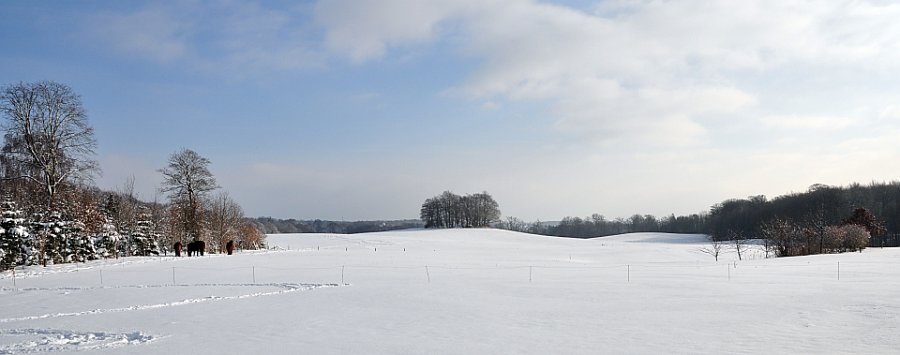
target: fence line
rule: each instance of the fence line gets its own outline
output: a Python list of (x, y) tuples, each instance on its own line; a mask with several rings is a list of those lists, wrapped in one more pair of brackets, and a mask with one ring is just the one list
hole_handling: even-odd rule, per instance
[[(311, 280), (336, 281), (339, 275), (341, 284), (346, 284), (347, 277), (363, 280), (398, 274), (382, 273), (392, 270), (412, 271), (419, 270), (418, 278), (414, 273), (402, 281), (414, 281), (418, 279), (425, 283), (444, 280), (456, 281), (465, 280), (524, 282), (526, 268), (528, 283), (553, 282), (652, 282), (671, 277), (680, 277), (687, 281), (694, 280), (756, 280), (778, 270), (789, 270), (799, 277), (814, 280), (827, 280), (859, 282), (882, 282), (885, 277), (892, 277), (879, 270), (890, 272), (896, 268), (871, 269), (872, 265), (895, 266), (899, 262), (849, 261), (844, 261), (776, 264), (741, 263), (737, 262), (671, 265), (652, 263), (595, 265), (574, 266), (570, 265), (468, 265), (464, 266), (444, 265), (402, 265), (394, 266), (357, 264), (353, 265), (279, 267), (250, 265), (221, 268), (187, 267), (183, 266), (148, 268), (143, 264), (138, 270), (124, 269), (116, 266), (83, 269), (66, 272), (86, 273), (94, 277), (65, 279), (60, 286), (74, 284), (111, 285), (118, 287), (134, 282), (134, 278), (122, 276), (132, 274), (155, 274), (160, 277), (144, 278), (143, 282), (163, 282), (168, 272), (172, 286), (180, 286), (208, 283), (217, 280), (221, 282), (256, 285), (260, 276), (265, 284), (278, 281), (307, 282)], [(27, 284), (45, 284), (57, 274), (50, 273), (23, 278), (14, 269), (0, 274), (0, 279), (8, 281), (1, 290), (19, 289)], [(865, 271), (854, 270), (854, 266), (866, 266)], [(496, 271), (502, 274), (488, 273), (478, 271)], [(715, 271), (723, 266), (727, 267), (725, 271)]]

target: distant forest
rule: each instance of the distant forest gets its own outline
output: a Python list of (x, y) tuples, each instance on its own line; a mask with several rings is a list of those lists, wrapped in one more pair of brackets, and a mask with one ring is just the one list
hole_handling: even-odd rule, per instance
[(867, 185), (855, 183), (845, 187), (814, 184), (806, 192), (789, 194), (769, 199), (762, 195), (749, 197), (745, 199), (730, 199), (714, 205), (706, 212), (684, 216), (672, 215), (660, 218), (650, 215), (634, 215), (628, 218), (606, 219), (603, 215), (595, 214), (589, 217), (566, 217), (554, 226), (539, 222), (527, 223), (514, 217), (508, 217), (500, 224), (501, 228), (546, 235), (582, 238), (588, 238), (634, 232), (663, 232), (708, 234), (717, 239), (732, 239), (734, 234), (746, 239), (763, 238), (763, 226), (776, 220), (787, 220), (799, 225), (837, 225), (852, 215), (856, 208), (865, 208), (881, 223), (886, 235), (900, 234), (900, 182), (894, 181), (887, 183), (873, 182)]
[(416, 220), (350, 221), (311, 220), (279, 219), (268, 217), (259, 217), (251, 220), (262, 230), (267, 234), (290, 233), (330, 233), (347, 234), (420, 228), (424, 228), (424, 222)]

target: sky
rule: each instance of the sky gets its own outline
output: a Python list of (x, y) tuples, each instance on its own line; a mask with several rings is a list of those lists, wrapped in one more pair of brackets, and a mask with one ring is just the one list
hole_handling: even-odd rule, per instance
[(104, 172), (94, 180), (101, 189), (120, 189), (132, 175), (138, 195), (145, 200), (154, 200), (169, 155), (186, 147), (208, 158), (219, 185), (252, 216), (346, 220), (417, 218), (422, 201), (447, 190), (460, 194), (487, 191), (497, 200), (504, 216), (548, 220), (599, 213), (611, 218), (642, 214), (696, 214), (725, 199), (806, 191), (813, 184), (842, 185), (900, 178), (900, 20), (900, 4), (889, 1), (723, 1), (345, 0), (248, 2), (238, 1), (11, 1), (0, 2), (0, 86), (48, 79), (71, 86), (81, 97), (98, 142), (97, 158)]

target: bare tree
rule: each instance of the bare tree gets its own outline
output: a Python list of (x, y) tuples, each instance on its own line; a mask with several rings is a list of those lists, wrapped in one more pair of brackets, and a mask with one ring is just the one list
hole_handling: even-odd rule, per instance
[(729, 238), (731, 242), (731, 248), (735, 251), (737, 255), (739, 260), (742, 260), (742, 256), (749, 248), (747, 241), (743, 236), (742, 233), (738, 232), (730, 231), (729, 234)]
[(129, 176), (126, 180), (122, 188), (118, 189), (115, 194), (110, 196), (112, 207), (109, 212), (116, 228), (119, 233), (124, 236), (124, 245), (118, 247), (124, 250), (126, 255), (133, 255), (132, 245), (133, 239), (133, 233), (135, 232), (139, 206), (139, 201), (135, 195), (134, 190), (134, 186), (135, 180), (134, 176)]
[(722, 251), (724, 250), (725, 244), (723, 241), (717, 240), (711, 236), (707, 236), (707, 241), (708, 239), (709, 244), (708, 246), (699, 248), (699, 251), (714, 256), (715, 260), (718, 261), (718, 258)]
[(4, 179), (26, 180), (40, 186), (44, 199), (46, 210), (52, 210), (60, 187), (66, 183), (81, 180), (88, 180), (100, 170), (94, 158), (96, 143), (93, 128), (88, 124), (86, 112), (82, 105), (80, 97), (69, 86), (51, 81), (42, 81), (35, 83), (21, 83), (4, 87), (0, 93), (0, 112), (4, 117), (5, 142), (2, 150), (5, 164), (14, 165), (14, 169), (4, 169), (8, 172), (16, 172), (15, 176), (4, 176)]
[(527, 232), (533, 234), (545, 234), (546, 232), (546, 228), (543, 223), (539, 220), (537, 220), (528, 225)]
[(167, 226), (167, 215), (165, 207), (159, 200), (161, 194), (161, 190), (156, 190), (153, 201), (149, 205), (150, 211), (150, 220), (152, 228), (151, 233), (157, 237), (157, 241), (160, 245), (162, 253), (166, 253), (173, 243), (173, 239)]
[(527, 230), (527, 223), (516, 217), (508, 216), (503, 224), (504, 228), (511, 231), (524, 232)]
[(239, 240), (239, 245), (241, 249), (258, 249), (265, 248), (265, 239), (266, 235), (262, 233), (256, 225), (249, 221), (245, 220), (241, 228), (241, 240)]
[(210, 161), (192, 150), (184, 149), (171, 155), (167, 168), (158, 170), (164, 175), (164, 179), (161, 190), (168, 193), (173, 205), (178, 208), (180, 222), (179, 227), (183, 229), (183, 233), (193, 240), (200, 240), (202, 233), (202, 198), (209, 192), (219, 187), (208, 168)]
[(210, 228), (211, 237), (210, 241), (212, 245), (208, 246), (213, 250), (217, 252), (224, 250), (226, 243), (230, 240), (235, 240), (239, 237), (244, 219), (244, 214), (242, 209), (225, 191), (217, 194), (208, 201), (208, 216), (207, 221)]

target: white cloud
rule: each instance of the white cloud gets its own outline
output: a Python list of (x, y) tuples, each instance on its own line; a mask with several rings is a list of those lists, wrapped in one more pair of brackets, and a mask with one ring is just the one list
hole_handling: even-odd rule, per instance
[(107, 40), (114, 46), (123, 51), (133, 53), (162, 62), (168, 62), (183, 58), (188, 54), (189, 46), (187, 35), (188, 25), (170, 16), (164, 9), (156, 7), (150, 7), (130, 13), (122, 14), (107, 13), (93, 17), (86, 26), (93, 35)]
[(189, 65), (196, 69), (227, 71), (234, 73), (244, 73), (248, 71), (296, 70), (321, 65), (324, 58), (313, 37), (313, 32), (304, 7), (269, 8), (257, 3), (234, 1), (223, 1), (212, 3), (156, 3), (128, 12), (107, 12), (91, 17), (84, 25), (92, 36), (122, 52), (166, 63), (176, 62)]
[(770, 80), (768, 72), (789, 65), (821, 67), (823, 85), (836, 84), (828, 81), (834, 71), (845, 81), (849, 72), (900, 67), (900, 22), (894, 21), (900, 14), (900, 5), (860, 1), (803, 2), (793, 1), (737, 2), (729, 1), (604, 1), (590, 13), (563, 6), (529, 0), (495, 1), (353, 1), (323, 0), (317, 8), (317, 18), (324, 27), (329, 48), (359, 62), (383, 56), (391, 49), (451, 38), (463, 55), (479, 59), (480, 67), (450, 92), (485, 101), (496, 99), (549, 102), (558, 120), (557, 127), (595, 133), (598, 137), (639, 138), (644, 140), (683, 134), (702, 140), (705, 115), (724, 116), (753, 109), (763, 112), (780, 110), (760, 101), (760, 87), (746, 84), (746, 79)]
[(810, 116), (789, 115), (765, 116), (760, 120), (766, 126), (780, 129), (793, 130), (841, 130), (849, 127), (860, 120), (848, 117), (826, 116)]
[(331, 0), (318, 2), (316, 8), (317, 21), (328, 29), (326, 36), (327, 46), (333, 50), (345, 53), (355, 61), (359, 62), (383, 56), (390, 45), (400, 45), (433, 39), (437, 31), (437, 25), (448, 17), (453, 16), (460, 7), (460, 3), (449, 1), (381, 0), (377, 1)]

